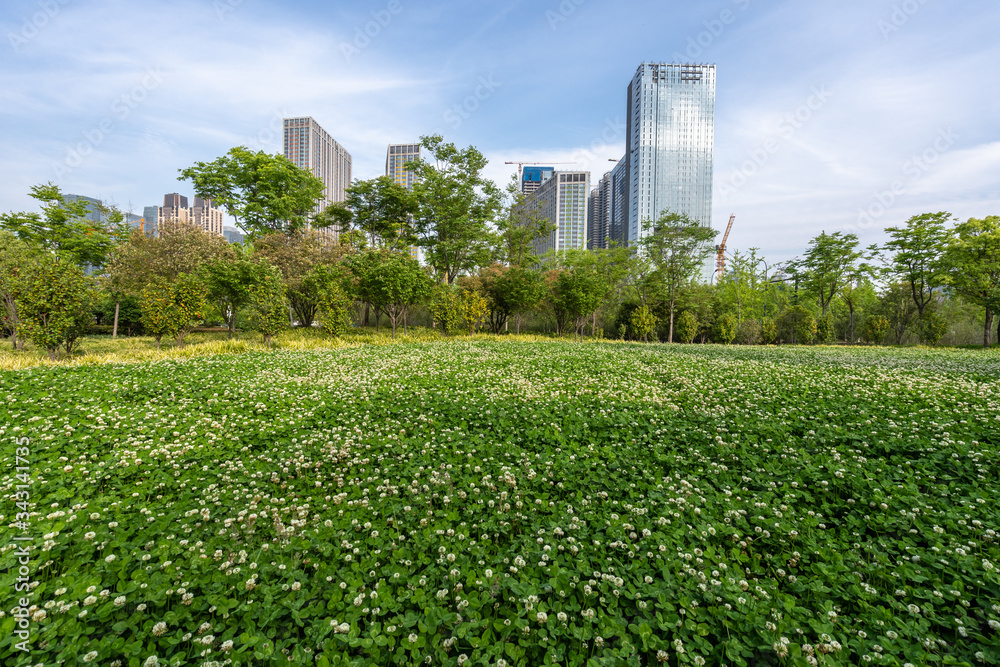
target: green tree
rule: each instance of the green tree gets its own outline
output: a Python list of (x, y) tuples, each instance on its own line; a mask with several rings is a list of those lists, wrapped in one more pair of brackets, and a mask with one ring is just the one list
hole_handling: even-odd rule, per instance
[(556, 313), (562, 313), (574, 326), (575, 339), (579, 340), (586, 322), (601, 305), (609, 289), (607, 282), (592, 266), (579, 265), (558, 271), (551, 296)]
[(184, 339), (203, 318), (207, 294), (205, 286), (196, 274), (181, 274), (175, 280), (169, 282), (161, 278), (147, 284), (142, 290), (140, 300), (142, 311), (142, 321), (144, 329), (153, 336), (159, 350), (163, 335), (174, 338), (179, 348), (184, 348)]
[(211, 162), (197, 162), (191, 167), (180, 170), (179, 180), (190, 180), (199, 196), (211, 200), (234, 218), (237, 225), (252, 238), (271, 232), (293, 232), (304, 228), (323, 194), (324, 183), (309, 171), (300, 168), (283, 155), (254, 151), (242, 146), (230, 149), (227, 154)]
[(679, 342), (687, 344), (692, 343), (699, 330), (699, 325), (697, 316), (692, 310), (684, 310), (677, 315), (675, 326), (675, 336)]
[(826, 317), (831, 302), (850, 278), (854, 276), (863, 254), (858, 248), (859, 243), (857, 235), (838, 232), (828, 235), (825, 231), (811, 240), (803, 258), (798, 263), (798, 269), (803, 278), (802, 283), (806, 291), (817, 297), (817, 302), (821, 310), (821, 316)]
[(731, 313), (725, 312), (716, 317), (712, 325), (711, 334), (714, 341), (721, 344), (728, 345), (732, 343), (736, 336), (738, 328), (736, 319)]
[(19, 319), (16, 299), (17, 281), (30, 261), (33, 254), (31, 247), (8, 231), (2, 230), (0, 234), (0, 306), (2, 310), (3, 331), (10, 336), (12, 345), (15, 350), (23, 348), (23, 338), (19, 336)]
[(525, 314), (537, 307), (546, 294), (546, 287), (539, 272), (516, 265), (506, 267), (494, 265), (480, 274), (482, 290), (487, 299), (490, 312), (490, 328), (495, 333), (500, 333), (506, 326), (509, 319), (513, 317), (515, 324), (515, 332), (520, 333), (521, 322)]
[(861, 333), (864, 340), (873, 345), (881, 345), (890, 331), (890, 322), (885, 316), (877, 314), (871, 314), (865, 319)]
[(648, 234), (640, 242), (642, 249), (647, 255), (655, 268), (656, 279), (662, 287), (669, 314), (667, 342), (673, 342), (673, 332), (677, 298), (684, 286), (694, 280), (713, 251), (709, 243), (717, 234), (716, 230), (701, 225), (682, 214), (664, 211), (655, 222), (646, 221), (643, 225)]
[(792, 344), (808, 345), (812, 343), (817, 333), (817, 323), (813, 314), (803, 307), (797, 305), (786, 309), (779, 316), (776, 322), (779, 338), (785, 342)]
[(276, 270), (266, 272), (262, 279), (249, 287), (250, 298), (248, 309), (248, 322), (252, 330), (262, 334), (266, 345), (269, 350), (272, 346), (272, 337), (289, 326), (287, 304), (285, 297), (285, 290), (280, 271)]
[(382, 176), (369, 180), (358, 180), (345, 189), (345, 201), (326, 207), (319, 220), (330, 219), (330, 226), (336, 226), (342, 234), (356, 228), (363, 236), (369, 248), (390, 248), (401, 251), (406, 251), (417, 242), (413, 230), (412, 216), (416, 213), (416, 198), (411, 192), (388, 176)]
[(916, 308), (918, 319), (922, 319), (924, 311), (932, 300), (934, 291), (942, 286), (945, 280), (940, 261), (948, 239), (946, 224), (951, 218), (951, 214), (944, 212), (915, 215), (907, 221), (904, 227), (892, 227), (885, 229), (891, 239), (885, 244), (885, 249), (892, 253), (889, 270), (894, 279), (907, 285)]
[(344, 249), (329, 243), (315, 230), (301, 230), (289, 233), (269, 233), (254, 240), (254, 256), (264, 258), (281, 271), (282, 279), (288, 301), (301, 327), (310, 327), (315, 319), (319, 308), (320, 295), (316, 281), (311, 279), (310, 275), (316, 267), (336, 264), (340, 259)]
[(925, 344), (935, 346), (948, 331), (949, 325), (947, 319), (934, 309), (926, 309), (923, 316), (918, 321), (921, 339)]
[(320, 265), (315, 268), (307, 279), (315, 285), (318, 296), (319, 315), (323, 329), (332, 336), (337, 337), (349, 330), (352, 325), (350, 314), (352, 299), (346, 286), (345, 269), (340, 265)]
[(392, 251), (367, 251), (352, 259), (351, 267), (356, 276), (358, 293), (378, 310), (383, 312), (389, 317), (395, 337), (398, 324), (402, 321), (405, 331), (407, 311), (410, 307), (424, 300), (430, 296), (432, 286), (429, 277), (420, 267), (417, 261), (407, 255)]
[(649, 342), (649, 334), (656, 330), (657, 319), (648, 306), (641, 305), (631, 312), (630, 322), (631, 328), (635, 335), (643, 340), (643, 342)]
[(107, 261), (112, 249), (128, 235), (128, 228), (120, 211), (103, 204), (97, 206), (97, 212), (101, 219), (100, 223), (90, 219), (91, 212), (84, 200), (66, 201), (58, 186), (49, 184), (32, 186), (30, 196), (41, 203), (41, 213), (12, 213), (0, 214), (0, 228), (8, 230), (21, 239), (44, 250), (54, 253), (81, 267), (103, 267)]
[(238, 311), (247, 306), (251, 299), (250, 288), (269, 277), (274, 267), (264, 260), (251, 258), (248, 252), (232, 257), (222, 257), (209, 262), (202, 267), (201, 275), (207, 290), (207, 298), (218, 306), (228, 329), (228, 336), (231, 340), (235, 332), (235, 325)]
[[(972, 219), (956, 224), (949, 235), (943, 257), (943, 271), (950, 286), (963, 297), (985, 309), (984, 348), (991, 345), (992, 324), (996, 315), (1000, 314), (1000, 216), (990, 216), (983, 219)], [(998, 325), (997, 339), (1000, 343), (1000, 325)]]
[(495, 184), (481, 175), (488, 161), (473, 146), (459, 151), (453, 144), (444, 142), (440, 135), (422, 137), (421, 143), (435, 159), (435, 165), (423, 160), (407, 164), (421, 179), (414, 185), (413, 191), (417, 201), (415, 228), (419, 245), (425, 249), (427, 262), (444, 282), (453, 284), (458, 275), (488, 264), (494, 242), (491, 228), (501, 208), (501, 193)]
[(79, 267), (67, 260), (48, 254), (42, 254), (24, 266), (13, 285), (20, 330), (23, 336), (37, 346), (48, 351), (50, 360), (56, 360), (59, 346), (65, 346), (67, 353), (72, 352), (73, 344), (91, 321), (93, 309), (93, 293), (90, 282)]

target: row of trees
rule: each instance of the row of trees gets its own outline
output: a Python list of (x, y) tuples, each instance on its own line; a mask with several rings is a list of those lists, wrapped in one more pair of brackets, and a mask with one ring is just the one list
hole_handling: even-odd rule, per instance
[[(725, 274), (710, 285), (701, 280), (715, 232), (669, 211), (646, 226), (644, 239), (634, 247), (533, 256), (534, 243), (554, 228), (527, 206), (513, 181), (505, 193), (481, 175), (486, 159), (473, 147), (460, 150), (436, 136), (422, 139), (433, 162), (417, 161), (407, 165), (421, 177), (411, 192), (385, 177), (353, 183), (344, 202), (312, 214), (322, 188), (317, 179), (282, 158), (237, 148), (218, 160), (182, 170), (180, 178), (193, 181), (196, 192), (225, 208), (249, 234), (247, 243), (233, 245), (185, 224), (163, 222), (155, 239), (124, 226), (119, 211), (107, 207), (101, 223), (91, 222), (81, 204), (66, 201), (52, 184), (32, 189), (43, 211), (0, 215), (0, 295), (4, 302), (4, 325), (17, 346), (26, 338), (54, 353), (61, 346), (69, 350), (95, 314), (117, 333), (120, 318), (127, 328), (183, 342), (190, 329), (208, 317), (220, 318), (232, 334), (239, 325), (261, 332), (267, 341), (284, 326), (320, 324), (334, 335), (357, 322), (406, 328), (416, 311), (421, 321), (448, 331), (544, 329), (640, 340), (742, 342), (903, 342), (911, 337), (933, 344), (958, 322), (980, 318), (986, 346), (1000, 305), (1000, 226), (996, 217), (958, 222), (945, 213), (924, 214), (888, 230), (889, 243), (862, 249), (855, 234), (823, 233), (812, 240), (802, 257), (775, 268), (753, 249), (730, 256)], [(421, 267), (412, 257), (419, 246), (427, 263)]]

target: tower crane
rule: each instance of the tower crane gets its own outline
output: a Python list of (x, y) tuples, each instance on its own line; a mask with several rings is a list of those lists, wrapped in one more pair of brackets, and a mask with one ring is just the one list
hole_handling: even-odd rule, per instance
[(726, 230), (722, 239), (721, 243), (716, 246), (716, 269), (715, 276), (717, 282), (722, 276), (725, 269), (725, 257), (726, 243), (735, 219), (735, 214), (732, 214), (729, 220)]

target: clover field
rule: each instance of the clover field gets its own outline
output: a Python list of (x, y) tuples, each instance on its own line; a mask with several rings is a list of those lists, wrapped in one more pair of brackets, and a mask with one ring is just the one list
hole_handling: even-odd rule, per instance
[(442, 665), (855, 665), (1000, 664), (1000, 354), (980, 351), (789, 348), (451, 341), (331, 350), (264, 352), (129, 364), (31, 369), (0, 373), (0, 497), (0, 662), (4, 665)]

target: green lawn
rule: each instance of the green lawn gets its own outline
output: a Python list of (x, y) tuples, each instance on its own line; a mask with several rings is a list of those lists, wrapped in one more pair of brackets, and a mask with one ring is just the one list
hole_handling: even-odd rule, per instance
[[(311, 664), (579, 665), (996, 664), (1000, 661), (1000, 353), (970, 350), (674, 346), (489, 339), (431, 340), (329, 347), (329, 339), (300, 335), (268, 353), (256, 342), (201, 342), (197, 356), (155, 355), (144, 342), (84, 341), (91, 362), (0, 372), (4, 505), (0, 507), (0, 664), (23, 665), (91, 662), (98, 665)], [(17, 650), (20, 598), (26, 596), (30, 654)], [(15, 590), (27, 542), (27, 591)]]

